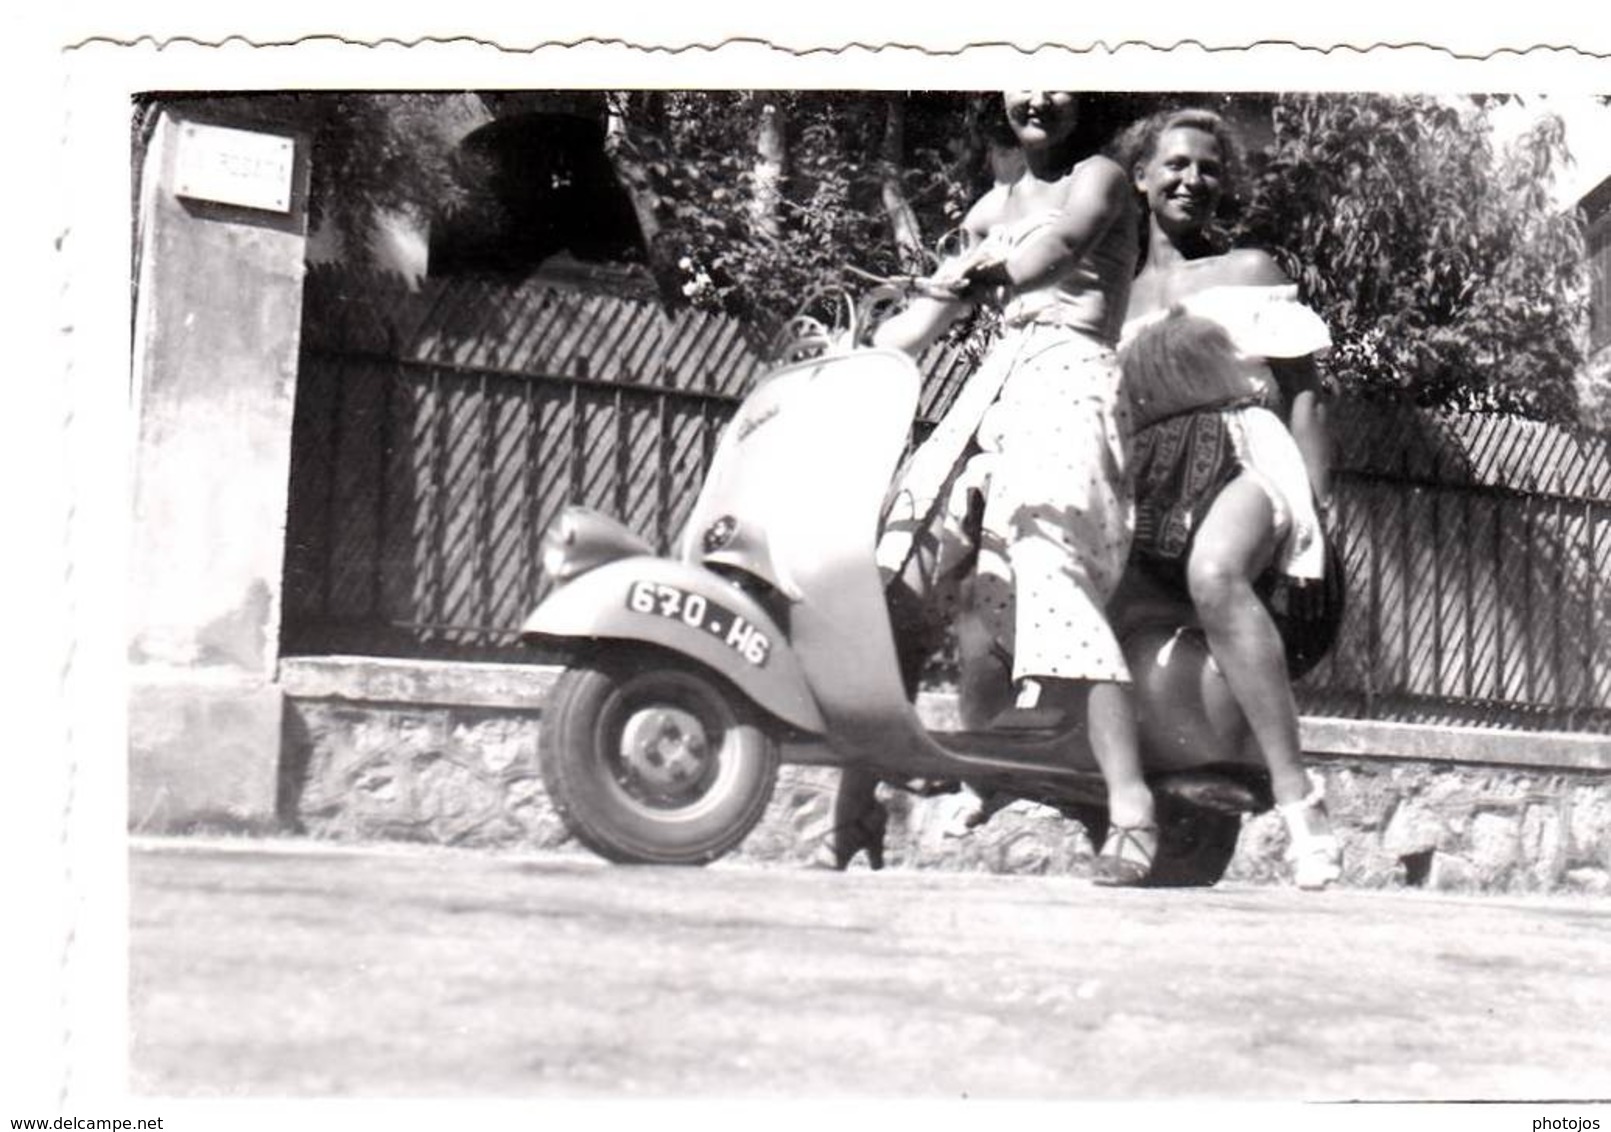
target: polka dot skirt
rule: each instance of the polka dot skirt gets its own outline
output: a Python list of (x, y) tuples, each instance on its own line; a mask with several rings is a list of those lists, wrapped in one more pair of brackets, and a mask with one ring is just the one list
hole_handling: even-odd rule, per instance
[[(1029, 327), (997, 347), (1016, 351), (998, 399), (986, 413), (976, 434), (979, 448), (962, 483), (984, 496), (977, 566), (968, 598), (1000, 644), (1014, 656), (1014, 679), (1039, 676), (1098, 681), (1129, 681), (1129, 671), (1104, 611), (1125, 567), (1134, 525), (1134, 510), (1126, 472), (1126, 405), (1119, 395), (1120, 370), (1111, 352), (1094, 350), (1091, 340), (1057, 328)], [(956, 517), (960, 506), (954, 492), (947, 517)]]

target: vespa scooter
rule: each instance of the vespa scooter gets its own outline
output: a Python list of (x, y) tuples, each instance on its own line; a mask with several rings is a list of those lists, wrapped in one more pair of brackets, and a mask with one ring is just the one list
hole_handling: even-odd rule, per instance
[[(540, 752), (542, 778), (562, 821), (579, 842), (608, 860), (624, 863), (704, 864), (736, 848), (759, 821), (772, 795), (780, 762), (859, 766), (890, 782), (964, 782), (985, 798), (1024, 798), (1050, 805), (1081, 822), (1098, 845), (1106, 829), (1105, 789), (1082, 726), (1065, 733), (930, 732), (920, 721), (900, 669), (875, 548), (882, 506), (914, 418), (921, 378), (913, 361), (900, 352), (857, 346), (853, 325), (820, 355), (784, 365), (763, 377), (743, 401), (718, 443), (705, 482), (671, 556), (658, 556), (648, 542), (606, 515), (567, 507), (544, 535), (541, 566), (556, 586), (522, 626), (523, 640), (563, 659), (564, 668), (544, 705)], [(1128, 639), (1145, 768), (1159, 802), (1161, 838), (1153, 884), (1213, 884), (1234, 853), (1242, 815), (1271, 805), (1262, 763), (1233, 698), (1198, 635), (1161, 624)]]

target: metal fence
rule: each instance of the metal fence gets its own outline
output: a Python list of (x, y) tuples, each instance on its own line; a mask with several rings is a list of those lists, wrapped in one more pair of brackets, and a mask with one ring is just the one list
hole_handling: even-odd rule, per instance
[[(310, 275), (293, 448), (283, 639), (286, 653), (343, 651), (392, 655), (497, 656), (514, 647), (514, 629), (544, 591), (537, 569), (539, 535), (565, 503), (586, 503), (621, 518), (664, 550), (677, 535), (725, 421), (764, 361), (738, 323), (691, 312), (669, 313), (650, 299), (536, 283), (517, 288), (462, 281), (432, 283), (418, 293), (388, 281), (325, 269)], [(1504, 418), (1444, 416), (1345, 404), (1338, 411), (1337, 529), (1348, 575), (1349, 614), (1334, 652), (1298, 689), (1306, 710), (1348, 717), (1611, 731), (1611, 445), (1606, 437)], [(925, 358), (924, 421), (942, 413), (968, 370), (966, 357), (942, 347)]]
[(1301, 685), (1300, 694), (1309, 710), (1353, 717), (1611, 731), (1611, 463), (1611, 439), (1510, 418), (1444, 415), (1352, 405), (1338, 413), (1337, 531), (1347, 573), (1350, 610), (1334, 653)]
[(665, 545), (690, 502), (719, 430), (758, 363), (735, 325), (694, 316), (670, 317), (650, 302), (549, 287), (514, 289), (470, 282), (410, 292), (395, 282), (324, 270), (309, 277), (294, 440), (284, 633), (288, 650), (407, 652), (499, 648), (514, 643), (513, 629), (542, 591), (537, 569), (539, 536), (564, 503), (582, 502), (617, 515)]
[[(541, 283), (512, 288), (486, 281), (435, 282), (414, 293), (399, 282), (324, 268), (309, 275), (293, 444), (283, 632), (286, 652), (356, 651), (389, 654), (476, 654), (513, 648), (516, 627), (545, 590), (537, 571), (539, 536), (566, 503), (584, 503), (620, 518), (665, 550), (680, 531), (723, 427), (764, 360), (737, 321), (694, 312), (670, 313), (652, 300)], [(937, 350), (925, 404), (949, 398), (967, 369), (955, 351)]]

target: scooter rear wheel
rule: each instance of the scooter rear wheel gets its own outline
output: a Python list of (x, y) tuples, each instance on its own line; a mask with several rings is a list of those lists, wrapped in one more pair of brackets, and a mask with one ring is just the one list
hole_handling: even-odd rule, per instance
[[(1240, 814), (1220, 812), (1165, 796), (1157, 796), (1159, 845), (1147, 883), (1147, 887), (1211, 887), (1222, 879), (1235, 854), (1242, 822)], [(1104, 805), (1072, 804), (1063, 808), (1064, 815), (1083, 824), (1094, 851), (1102, 845), (1109, 829), (1109, 819)]]
[(616, 863), (704, 865), (739, 845), (761, 818), (774, 790), (778, 769), (777, 746), (717, 679), (688, 662), (636, 652), (632, 655), (604, 656), (565, 670), (549, 695), (538, 740), (542, 775), (547, 792), (565, 826), (582, 845)]

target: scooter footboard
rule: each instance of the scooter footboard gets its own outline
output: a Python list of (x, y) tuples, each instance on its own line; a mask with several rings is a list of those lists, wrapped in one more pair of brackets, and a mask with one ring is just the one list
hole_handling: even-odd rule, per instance
[(709, 571), (680, 561), (632, 555), (593, 569), (556, 590), (525, 621), (520, 632), (527, 640), (615, 640), (644, 642), (686, 655), (726, 678), (761, 708), (796, 729), (821, 734), (826, 728), (799, 664), (782, 632), (755, 599)]

